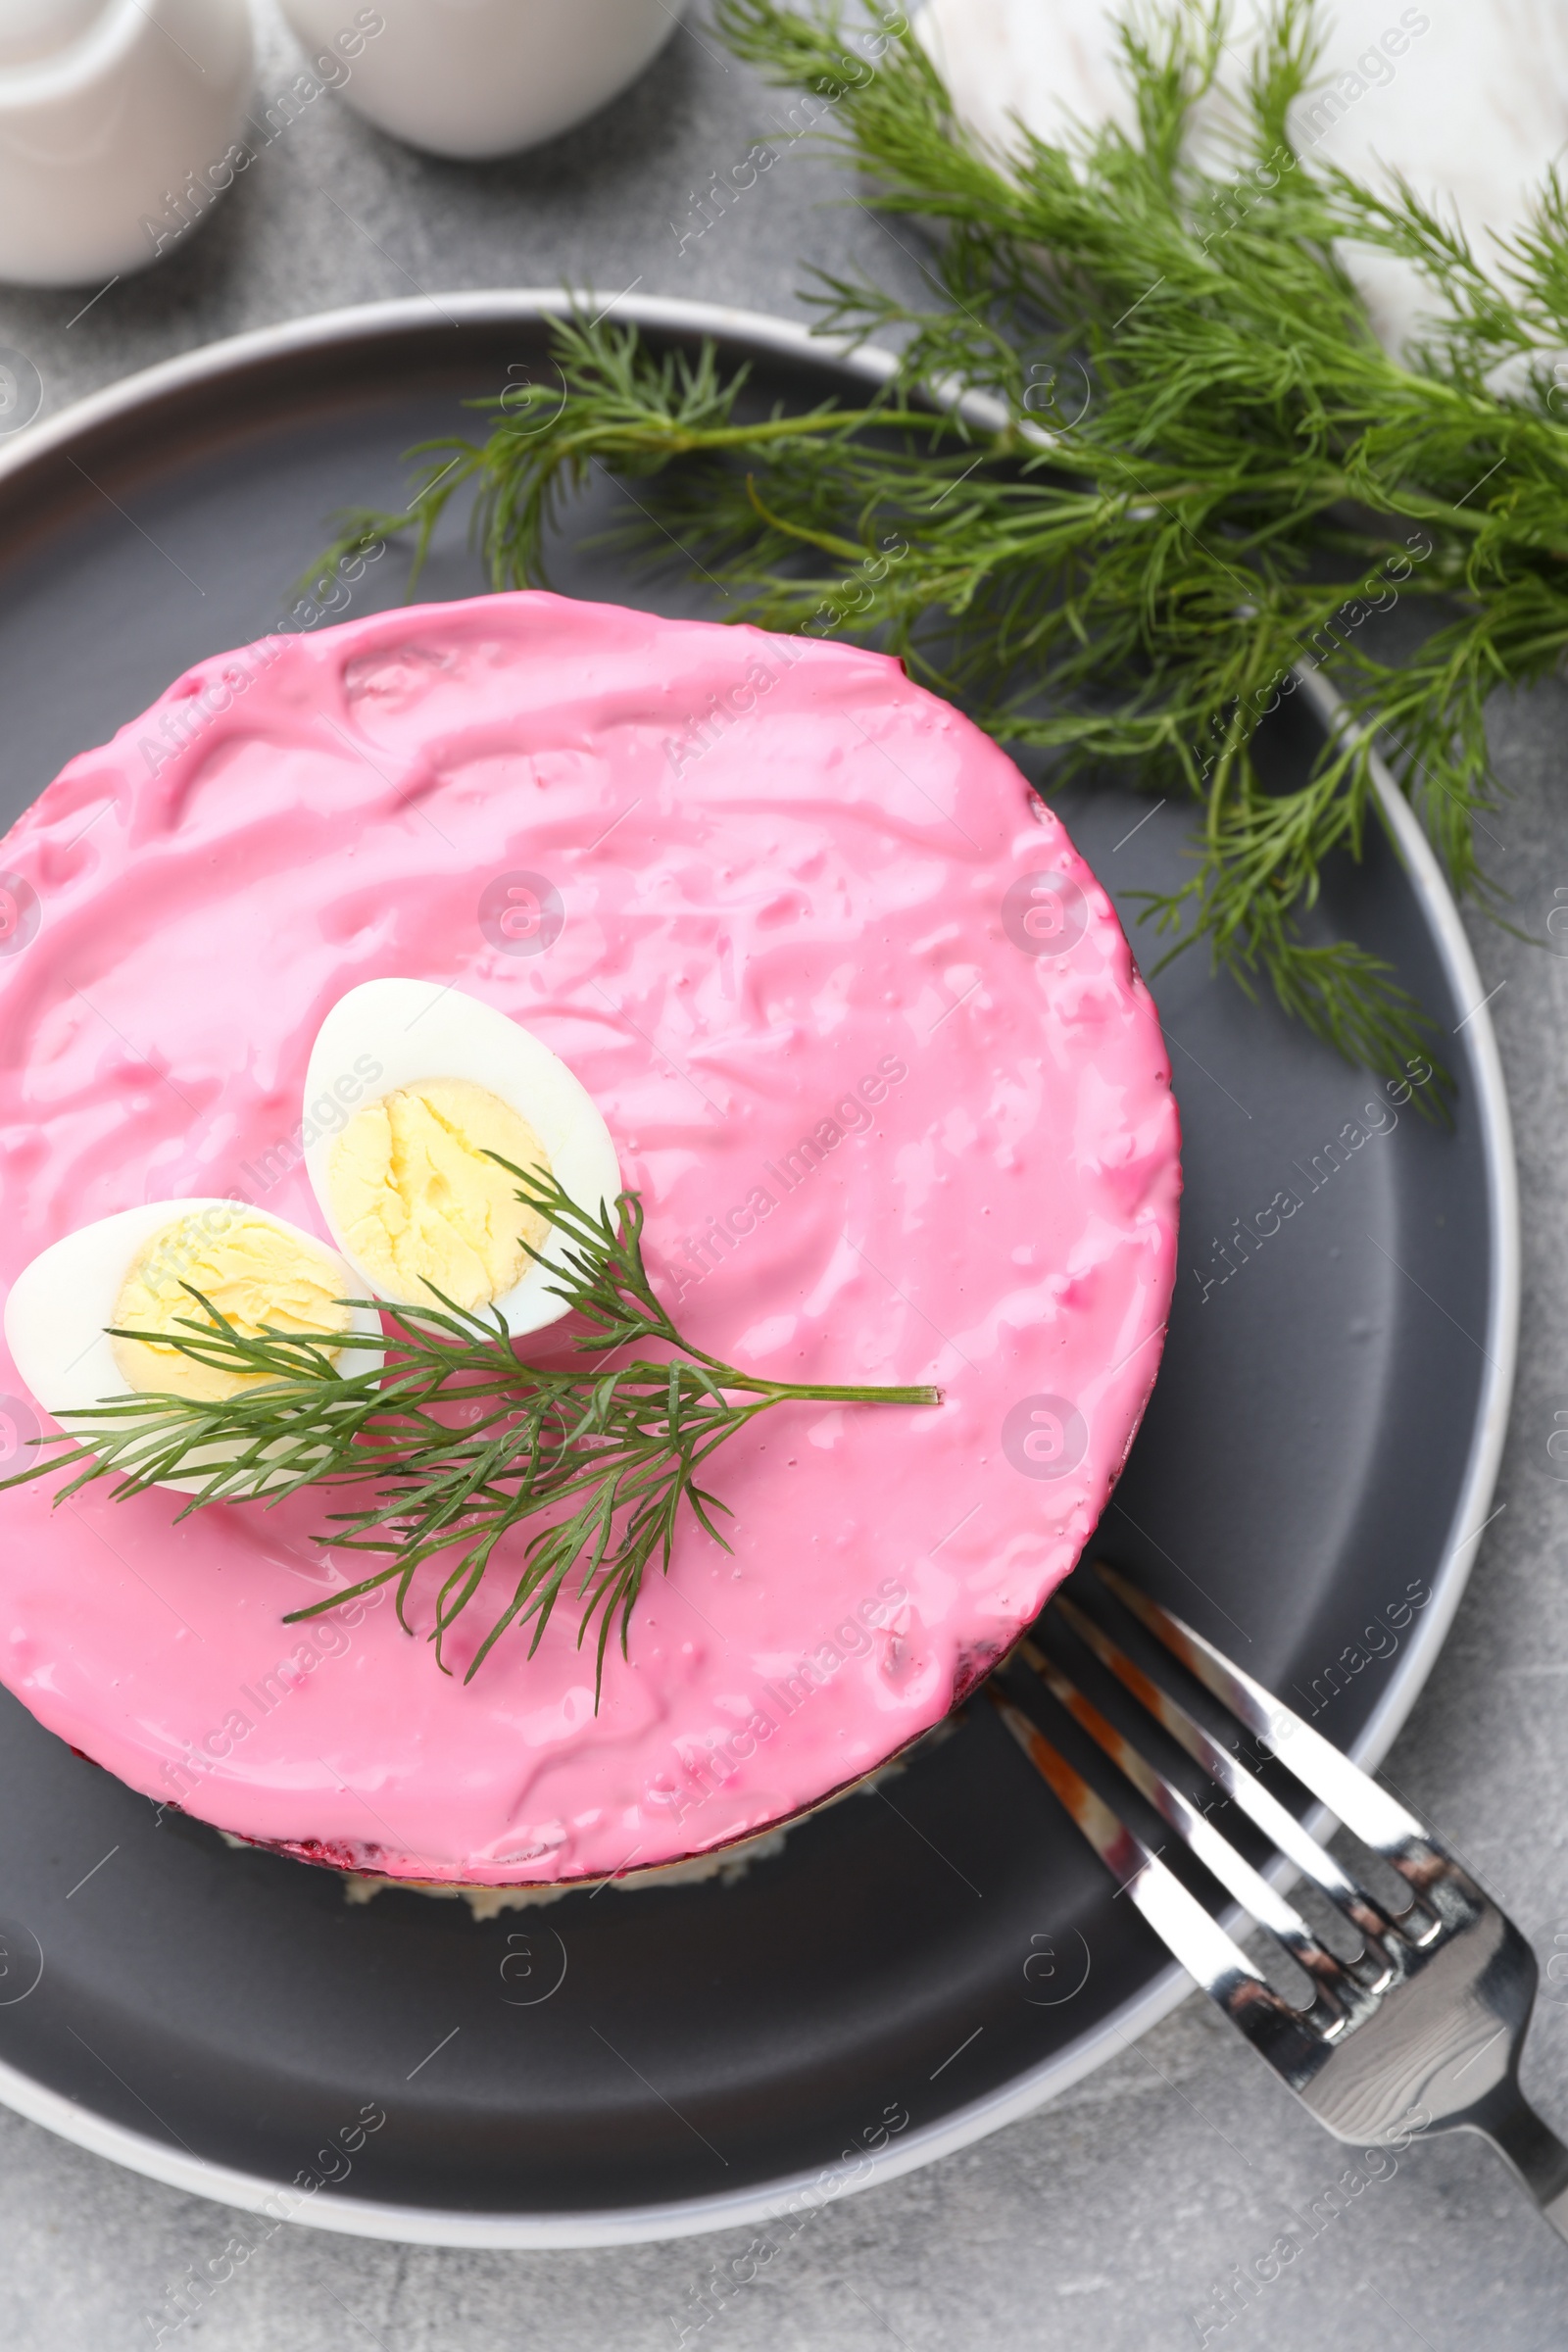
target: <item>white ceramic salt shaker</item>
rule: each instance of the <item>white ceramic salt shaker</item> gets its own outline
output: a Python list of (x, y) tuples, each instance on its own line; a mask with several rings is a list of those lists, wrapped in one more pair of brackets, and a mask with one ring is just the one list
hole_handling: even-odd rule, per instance
[(178, 245), (233, 177), (243, 149), (236, 144), (251, 83), (253, 48), (248, 0), (0, 0), (0, 279), (34, 285), (83, 285), (139, 270)]
[[(428, 152), (460, 159), (490, 158), (533, 146), (576, 124), (608, 102), (641, 73), (674, 31), (688, 0), (375, 0), (374, 8), (351, 17), (358, 27), (378, 17), (383, 26), (368, 37), (340, 87), (345, 100), (382, 129)], [(282, 0), (284, 13), (313, 56), (331, 47), (345, 21), (345, 0)]]

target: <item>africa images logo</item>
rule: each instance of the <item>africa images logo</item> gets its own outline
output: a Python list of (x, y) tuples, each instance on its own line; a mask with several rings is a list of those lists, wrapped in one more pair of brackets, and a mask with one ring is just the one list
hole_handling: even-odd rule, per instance
[(20, 431), (32, 421), (42, 405), (43, 387), (39, 371), (26, 355), (12, 347), (0, 345), (0, 436)]
[(8, 1393), (0, 1395), (0, 1474), (11, 1476), (24, 1468), (41, 1436), (41, 1427), (37, 1415), (25, 1399)]
[(550, 879), (534, 872), (514, 871), (494, 876), (481, 895), (477, 910), (479, 928), (491, 946), (511, 957), (526, 957), (546, 952), (560, 936), (565, 921), (564, 903)]
[(1002, 1425), (1002, 1448), (1006, 1459), (1021, 1474), (1034, 1480), (1055, 1480), (1070, 1474), (1082, 1462), (1088, 1446), (1088, 1428), (1072, 1402), (1053, 1394), (1041, 1393), (1024, 1397), (1011, 1407)]
[(1074, 880), (1057, 872), (1042, 870), (1020, 875), (1007, 889), (1002, 903), (1002, 921), (1006, 936), (1022, 953), (1035, 957), (1065, 954), (1084, 933), (1088, 911), (1083, 892)]
[(0, 871), (0, 956), (17, 955), (28, 945), (38, 930), (40, 917), (39, 900), (31, 885), (21, 874)]

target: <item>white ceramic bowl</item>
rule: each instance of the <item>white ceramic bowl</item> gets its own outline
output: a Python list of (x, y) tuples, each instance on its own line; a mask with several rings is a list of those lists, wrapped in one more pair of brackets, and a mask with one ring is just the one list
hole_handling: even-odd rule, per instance
[(139, 270), (181, 243), (235, 175), (238, 135), (250, 86), (254, 49), (247, 0), (0, 0), (0, 280), (46, 285), (92, 283)]
[[(374, 0), (386, 27), (367, 41), (341, 90), (347, 102), (391, 134), (435, 154), (464, 159), (494, 157), (535, 145), (570, 127), (606, 104), (644, 69), (674, 31), (687, 0)], [(344, 0), (282, 0), (284, 13), (312, 56), (330, 48), (348, 14)]]

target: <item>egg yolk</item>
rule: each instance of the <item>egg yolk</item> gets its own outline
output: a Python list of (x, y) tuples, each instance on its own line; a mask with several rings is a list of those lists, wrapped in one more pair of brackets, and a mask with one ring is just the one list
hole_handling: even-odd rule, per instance
[(548, 1158), (534, 1131), (515, 1110), (482, 1087), (466, 1080), (438, 1077), (402, 1088), (360, 1109), (332, 1147), (327, 1179), (333, 1209), (347, 1248), (368, 1271), (381, 1296), (409, 1303), (431, 1303), (431, 1288), (468, 1311), (488, 1304), (512, 1290), (533, 1262), (527, 1254), (547, 1231), (547, 1219), (516, 1200), (514, 1177), (483, 1154), (494, 1151), (518, 1167), (548, 1169)]
[[(201, 1319), (201, 1307), (189, 1291), (196, 1290), (245, 1337), (257, 1337), (265, 1328), (334, 1335), (348, 1331), (351, 1311), (338, 1302), (344, 1287), (344, 1268), (333, 1258), (237, 1204), (233, 1209), (209, 1208), (175, 1220), (148, 1240), (116, 1298), (114, 1323), (142, 1331), (176, 1331), (182, 1322)], [(205, 1365), (172, 1348), (116, 1338), (111, 1344), (119, 1369), (130, 1388), (214, 1401), (258, 1383), (266, 1375), (228, 1372)]]

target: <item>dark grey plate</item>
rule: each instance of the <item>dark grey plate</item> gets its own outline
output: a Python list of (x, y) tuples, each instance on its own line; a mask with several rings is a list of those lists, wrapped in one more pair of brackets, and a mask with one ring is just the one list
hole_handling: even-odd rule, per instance
[[(462, 1906), (396, 1891), (352, 1909), (333, 1875), (224, 1846), (215, 1832), (155, 1808), (67, 1749), (1, 1692), (0, 2095), (35, 2119), (146, 2173), (247, 2206), (297, 2179), (296, 2215), (333, 2229), (448, 2242), (559, 2245), (678, 2233), (777, 2211), (804, 2178), (829, 2195), (962, 2145), (1072, 2081), (1179, 1998), (1182, 1981), (982, 1703), (889, 1787), (811, 1819), (737, 1886), (601, 1892), (476, 1926)], [(1464, 938), (1421, 840), (1400, 810), (1402, 858), (1379, 836), (1363, 867), (1331, 874), (1323, 917), (1382, 952), (1428, 1005), (1459, 1081), (1451, 1132), (1410, 1115), (1334, 1158), (1326, 1148), (1379, 1091), (1276, 1015), (1185, 958), (1157, 981), (1186, 1132), (1187, 1194), (1175, 1313), (1156, 1395), (1101, 1536), (1102, 1546), (1366, 1761), (1379, 1757), (1414, 1697), (1452, 1613), (1491, 1491), (1511, 1378), (1517, 1275), (1512, 1161), (1497, 1058)], [(356, 311), (231, 342), (169, 365), (0, 446), (0, 780), (7, 822), (76, 750), (104, 739), (193, 661), (276, 626), (286, 587), (342, 503), (397, 501), (409, 443), (454, 425), (458, 399), (548, 370), (542, 296), (471, 295)], [(1132, 918), (1126, 896), (1182, 870), (1189, 812), (1104, 792), (1065, 809), (1079, 845)], [(849, 368), (780, 322), (676, 304), (625, 305), (653, 333), (690, 343), (706, 329), (754, 359), (767, 394), (821, 394)], [(585, 594), (695, 612), (697, 597), (565, 545), (558, 584)], [(1310, 753), (1315, 716), (1304, 688), (1281, 712), (1269, 750), (1282, 776)], [(439, 548), (424, 593), (452, 597), (483, 585), (458, 529)], [(1246, 1259), (1230, 1237), (1285, 1192), (1301, 1202)], [(402, 595), (397, 557), (356, 590), (355, 612)], [(571, 526), (611, 514), (619, 495), (606, 483)], [(388, 2119), (358, 2147), (362, 2109)]]

